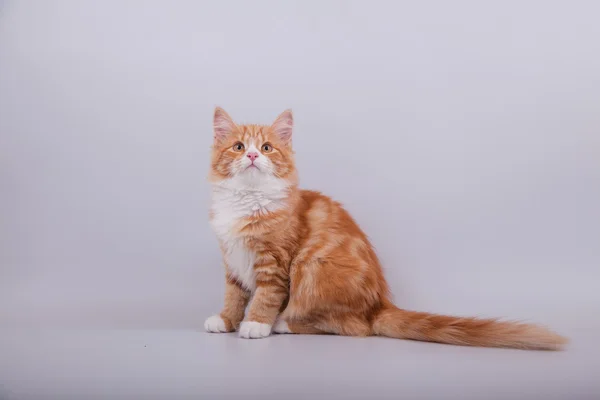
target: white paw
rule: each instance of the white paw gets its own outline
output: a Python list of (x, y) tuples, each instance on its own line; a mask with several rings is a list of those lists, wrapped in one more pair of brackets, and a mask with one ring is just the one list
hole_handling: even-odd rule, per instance
[(257, 322), (253, 321), (245, 321), (241, 323), (239, 331), (239, 336), (242, 338), (263, 338), (269, 336), (271, 332), (271, 325)]
[(286, 321), (282, 319), (278, 319), (275, 323), (273, 327), (273, 332), (280, 334), (283, 334), (292, 333)]
[(215, 332), (213, 333), (227, 332), (226, 326), (224, 320), (218, 315), (213, 315), (206, 320), (204, 324), (204, 327), (207, 332)]

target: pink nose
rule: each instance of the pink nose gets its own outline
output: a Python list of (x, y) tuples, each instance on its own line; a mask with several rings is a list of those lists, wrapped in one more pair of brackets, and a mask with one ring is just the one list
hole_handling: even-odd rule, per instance
[(259, 154), (256, 152), (249, 152), (248, 154), (247, 152), (247, 157), (253, 162), (257, 157), (258, 159)]

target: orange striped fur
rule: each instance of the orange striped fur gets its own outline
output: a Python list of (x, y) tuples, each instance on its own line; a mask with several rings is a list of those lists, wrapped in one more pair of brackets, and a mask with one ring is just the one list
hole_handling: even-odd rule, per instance
[(221, 313), (206, 319), (205, 327), (208, 332), (228, 332), (237, 330), (242, 338), (260, 338), (276, 333), (333, 334), (356, 336), (374, 335), (462, 345), (532, 349), (560, 349), (566, 339), (540, 326), (486, 319), (452, 317), (402, 310), (393, 305), (379, 261), (367, 237), (341, 204), (318, 192), (299, 189), (291, 142), (293, 119), (291, 111), (284, 111), (271, 126), (235, 124), (224, 110), (217, 108), (214, 115), (214, 139), (209, 180), (212, 188), (211, 224), (219, 240), (226, 270), (225, 304)]

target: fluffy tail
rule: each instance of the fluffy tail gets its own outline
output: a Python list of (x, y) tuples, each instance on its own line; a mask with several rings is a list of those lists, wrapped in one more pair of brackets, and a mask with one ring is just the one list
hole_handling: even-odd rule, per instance
[(373, 334), (395, 338), (434, 342), (458, 345), (489, 347), (503, 347), (536, 350), (558, 350), (567, 343), (567, 339), (540, 326), (513, 322), (505, 322), (494, 319), (463, 318), (403, 310), (391, 305), (382, 309), (376, 316), (373, 322)]

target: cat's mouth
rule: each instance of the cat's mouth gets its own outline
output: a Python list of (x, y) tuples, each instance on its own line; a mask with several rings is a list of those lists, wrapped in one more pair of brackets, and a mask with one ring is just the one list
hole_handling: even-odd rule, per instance
[(254, 163), (250, 164), (247, 168), (246, 166), (245, 170), (254, 169), (254, 168), (258, 170), (260, 170), (257, 165), (256, 165)]

